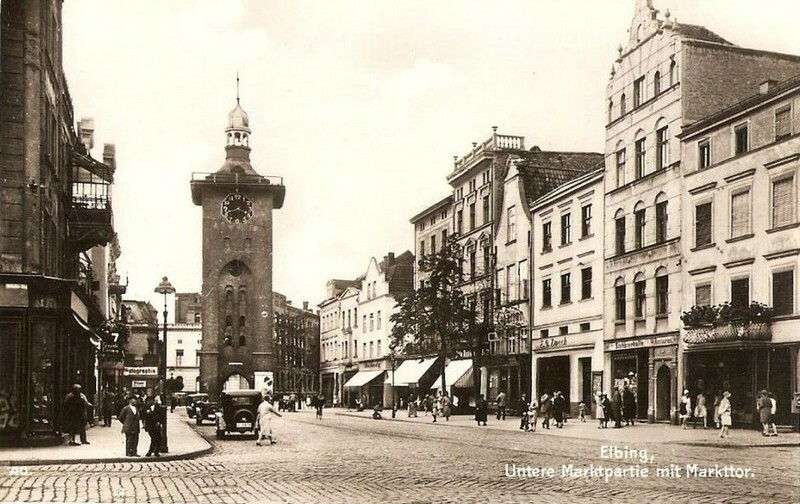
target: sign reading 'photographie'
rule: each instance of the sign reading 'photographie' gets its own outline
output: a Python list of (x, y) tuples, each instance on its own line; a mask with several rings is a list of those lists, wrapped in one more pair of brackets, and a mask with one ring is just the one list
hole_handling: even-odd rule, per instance
[(124, 375), (127, 376), (150, 377), (154, 377), (158, 376), (158, 368), (154, 366), (143, 366), (139, 367), (124, 367)]

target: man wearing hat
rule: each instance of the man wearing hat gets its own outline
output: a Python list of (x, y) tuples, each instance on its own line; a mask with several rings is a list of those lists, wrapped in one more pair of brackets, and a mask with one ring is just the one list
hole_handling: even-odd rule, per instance
[(76, 383), (72, 386), (72, 390), (65, 398), (63, 405), (63, 421), (64, 429), (70, 436), (69, 444), (75, 446), (80, 444), (75, 441), (75, 436), (79, 434), (81, 445), (90, 444), (86, 438), (87, 407), (93, 407), (86, 397), (81, 391), (81, 385)]

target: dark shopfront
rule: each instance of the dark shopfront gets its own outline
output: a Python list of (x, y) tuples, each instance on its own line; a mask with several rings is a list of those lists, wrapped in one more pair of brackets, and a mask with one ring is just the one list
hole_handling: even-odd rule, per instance
[(771, 391), (777, 403), (776, 423), (780, 425), (789, 425), (793, 423), (792, 414), (792, 405), (793, 399), (792, 386), (796, 365), (797, 346), (762, 346), (753, 348), (703, 349), (689, 349), (685, 354), (686, 383), (694, 400), (700, 391), (704, 392), (707, 400), (709, 415), (709, 423), (713, 423), (713, 407), (715, 394), (727, 390), (731, 393), (732, 417), (734, 423), (743, 426), (759, 426), (759, 417), (756, 405), (759, 391), (765, 389)]
[(89, 327), (88, 322), (99, 326), (102, 321), (100, 313), (83, 292), (73, 289), (74, 282), (29, 275), (5, 275), (0, 278), (0, 445), (61, 443), (61, 405), (72, 384), (79, 383), (90, 401), (94, 402), (97, 388), (96, 377), (96, 356), (101, 340)]

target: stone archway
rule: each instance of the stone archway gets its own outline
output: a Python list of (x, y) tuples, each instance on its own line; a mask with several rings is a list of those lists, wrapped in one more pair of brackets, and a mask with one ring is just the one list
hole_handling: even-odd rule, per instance
[(656, 421), (670, 420), (671, 383), (671, 373), (668, 364), (662, 364), (658, 370), (656, 378), (656, 391), (655, 404), (656, 408), (655, 417)]
[(251, 387), (248, 379), (242, 375), (237, 373), (232, 373), (223, 384), (223, 390), (228, 392), (233, 391), (250, 389)]

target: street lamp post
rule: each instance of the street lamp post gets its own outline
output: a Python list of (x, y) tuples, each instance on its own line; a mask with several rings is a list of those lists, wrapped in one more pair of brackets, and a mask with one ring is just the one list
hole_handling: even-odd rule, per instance
[(392, 419), (396, 418), (396, 413), (397, 407), (396, 409), (395, 388), (395, 376), (396, 361), (395, 356), (393, 351), (392, 356)]
[[(159, 377), (161, 381), (161, 391), (166, 401), (166, 385), (167, 381), (166, 372), (167, 344), (167, 318), (168, 314), (167, 305), (167, 295), (177, 292), (165, 275), (159, 284), (154, 290), (155, 293), (164, 294), (163, 329), (163, 343), (159, 363)], [(162, 435), (161, 451), (168, 454), (167, 430), (166, 405), (162, 404), (161, 407), (163, 432)]]

